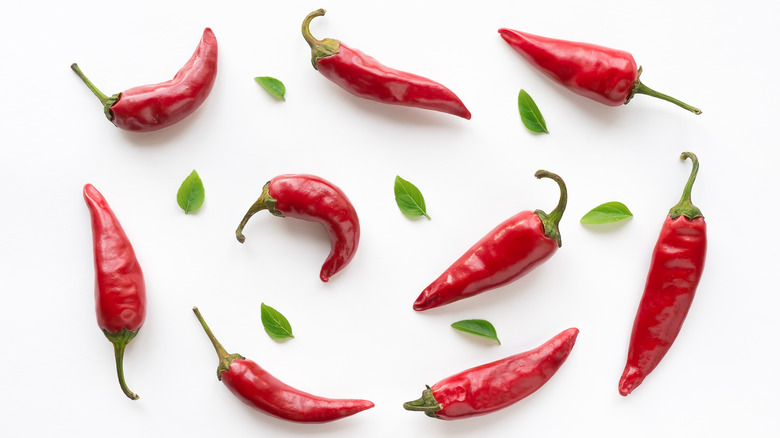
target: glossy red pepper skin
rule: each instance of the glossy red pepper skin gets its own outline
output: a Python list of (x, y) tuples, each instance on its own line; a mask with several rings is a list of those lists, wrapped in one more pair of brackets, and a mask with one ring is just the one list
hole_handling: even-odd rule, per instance
[(215, 348), (220, 359), (217, 376), (234, 395), (246, 404), (264, 413), (280, 419), (302, 423), (324, 423), (350, 416), (374, 406), (371, 401), (359, 399), (334, 399), (317, 396), (301, 391), (282, 382), (270, 374), (256, 363), (237, 354), (229, 355), (216, 339), (206, 324), (197, 308), (192, 308)]
[(471, 119), (471, 114), (456, 94), (443, 85), (424, 77), (390, 68), (358, 50), (350, 48), (339, 41), (331, 39), (317, 40), (312, 37), (308, 29), (312, 18), (326, 14), (324, 10), (320, 9), (309, 14), (304, 21), (302, 28), (304, 37), (312, 48), (312, 64), (321, 74), (348, 92), (358, 97), (382, 103), (420, 108), (447, 113), (467, 119)]
[(74, 70), (103, 103), (106, 116), (116, 126), (127, 131), (144, 132), (155, 131), (175, 124), (194, 112), (207, 98), (215, 82), (217, 71), (218, 49), (216, 37), (210, 28), (205, 28), (201, 41), (190, 59), (176, 74), (171, 80), (157, 84), (134, 87), (110, 97), (105, 96), (88, 81), (76, 64), (71, 65)]
[(262, 194), (245, 215), (237, 229), (236, 234), (238, 241), (243, 243), (245, 239), (242, 231), (250, 217), (260, 210), (267, 210), (276, 216), (296, 218), (321, 224), (326, 230), (331, 242), (331, 250), (320, 271), (320, 279), (324, 282), (341, 270), (351, 261), (357, 250), (360, 237), (360, 226), (356, 210), (343, 191), (331, 183), (320, 177), (307, 174), (288, 174), (275, 177), (264, 186)]
[(593, 44), (548, 38), (514, 30), (503, 28), (498, 31), (504, 40), (529, 63), (551, 79), (575, 93), (609, 106), (619, 106), (628, 103), (635, 94), (645, 94), (672, 102), (696, 114), (701, 114), (700, 110), (647, 87), (639, 79), (641, 68), (630, 53)]
[(84, 186), (83, 193), (91, 218), (96, 279), (95, 287), (96, 314), (99, 327), (114, 345), (118, 377), (123, 392), (132, 400), (139, 397), (128, 389), (124, 380), (122, 360), (126, 346), (137, 334), (144, 322), (146, 314), (146, 292), (143, 274), (131, 244), (121, 226), (104, 197), (90, 183)]
[(690, 157), (694, 162), (694, 169), (680, 204), (674, 207), (665, 221), (654, 249), (644, 291), (636, 315), (631, 335), (626, 365), (619, 383), (619, 393), (624, 396), (632, 392), (657, 366), (673, 344), (689, 311), (703, 271), (706, 255), (707, 242), (705, 221), (699, 210), (690, 203), (690, 190), (698, 168), (698, 161), (692, 153), (684, 153), (683, 158)]
[(231, 392), (248, 405), (275, 417), (289, 421), (311, 423), (323, 423), (350, 416), (374, 406), (371, 401), (356, 399), (334, 399), (317, 396), (296, 389), (280, 381), (253, 361), (242, 359), (233, 360), (228, 369), (221, 372), (221, 381), (229, 388)]
[(507, 407), (525, 398), (539, 389), (555, 374), (568, 357), (575, 343), (579, 331), (574, 327), (562, 332), (535, 349), (463, 371), (442, 380), (425, 390), (421, 398), (404, 404), (404, 409), (425, 412), (428, 416), (444, 420), (452, 420), (472, 417), (487, 414)]
[(554, 179), (561, 188), (561, 198), (555, 210), (548, 215), (541, 211), (523, 211), (507, 219), (492, 230), (469, 249), (447, 269), (420, 294), (413, 305), (414, 310), (422, 311), (445, 305), (506, 284), (522, 277), (552, 256), (561, 245), (560, 236), (557, 226), (564, 211), (567, 200), (565, 185), (558, 175), (543, 171), (539, 171), (536, 178), (547, 177)]

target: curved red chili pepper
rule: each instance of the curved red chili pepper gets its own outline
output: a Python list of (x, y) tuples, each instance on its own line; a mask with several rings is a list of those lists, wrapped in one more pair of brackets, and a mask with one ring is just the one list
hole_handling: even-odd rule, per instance
[(325, 9), (319, 9), (307, 15), (302, 25), (303, 36), (312, 49), (312, 65), (324, 76), (355, 96), (383, 103), (427, 109), (452, 114), (467, 119), (471, 119), (471, 114), (459, 98), (450, 90), (442, 84), (420, 76), (386, 67), (371, 57), (357, 50), (349, 48), (338, 40), (330, 39), (317, 40), (310, 33), (309, 26), (313, 18), (325, 15)]
[(587, 43), (566, 41), (539, 36), (503, 28), (498, 31), (504, 40), (528, 62), (547, 76), (575, 93), (609, 106), (616, 106), (627, 104), (635, 94), (645, 94), (671, 102), (695, 114), (702, 114), (700, 110), (671, 97), (651, 89), (639, 81), (641, 70), (630, 53)]
[(691, 203), (691, 190), (697, 174), (699, 165), (697, 157), (693, 153), (684, 152), (681, 159), (691, 158), (694, 167), (679, 203), (671, 209), (664, 223), (653, 253), (644, 292), (636, 315), (630, 341), (627, 362), (619, 383), (619, 393), (624, 396), (632, 392), (661, 361), (678, 335), (692, 302), (703, 270), (706, 253), (706, 225), (701, 211)]
[(525, 398), (540, 388), (554, 375), (570, 354), (579, 332), (578, 328), (571, 328), (562, 332), (535, 349), (463, 371), (442, 380), (424, 390), (421, 398), (404, 404), (405, 409), (413, 411), (424, 411), (429, 417), (447, 420), (452, 420), (482, 415), (507, 407)]
[(557, 182), (561, 191), (559, 202), (555, 209), (548, 215), (541, 210), (520, 212), (501, 223), (470, 248), (421, 293), (413, 305), (414, 310), (421, 311), (437, 307), (504, 285), (521, 277), (552, 256), (562, 244), (558, 226), (567, 203), (567, 191), (563, 180), (557, 175), (540, 169), (534, 174), (538, 178), (550, 178)]
[(217, 371), (217, 376), (233, 394), (246, 404), (262, 412), (284, 420), (306, 423), (322, 423), (340, 419), (373, 407), (373, 403), (367, 400), (353, 399), (333, 399), (312, 395), (294, 388), (282, 382), (263, 369), (256, 363), (238, 354), (229, 355), (217, 340), (204, 320), (197, 307), (193, 307), (193, 311), (216, 350), (220, 361)]
[(191, 114), (203, 103), (210, 93), (216, 77), (218, 52), (217, 41), (211, 29), (206, 28), (199, 44), (189, 61), (177, 72), (173, 79), (162, 83), (135, 87), (109, 97), (96, 88), (86, 77), (75, 63), (70, 66), (103, 104), (106, 117), (116, 126), (124, 130), (142, 132), (154, 131), (173, 125)]
[(91, 218), (96, 277), (95, 288), (96, 311), (98, 324), (105, 335), (114, 346), (116, 365), (119, 382), (124, 393), (131, 399), (139, 399), (137, 395), (130, 391), (125, 382), (123, 370), (123, 357), (126, 346), (137, 334), (145, 320), (146, 308), (146, 295), (143, 274), (135, 255), (134, 250), (120, 224), (103, 196), (90, 184), (85, 184), (83, 193)]
[(325, 282), (349, 263), (356, 253), (360, 236), (360, 228), (357, 214), (353, 206), (343, 191), (328, 181), (314, 175), (301, 174), (277, 176), (264, 185), (261, 195), (244, 216), (236, 231), (236, 237), (242, 244), (245, 240), (242, 231), (251, 216), (262, 210), (267, 210), (276, 216), (290, 217), (323, 224), (330, 238), (331, 250), (321, 269), (320, 279)]

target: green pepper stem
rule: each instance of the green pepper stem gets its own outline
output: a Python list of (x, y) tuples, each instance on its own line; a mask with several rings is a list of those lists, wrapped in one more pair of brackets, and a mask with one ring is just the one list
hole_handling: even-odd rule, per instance
[(304, 38), (309, 45), (313, 48), (318, 44), (322, 44), (322, 40), (315, 39), (310, 31), (310, 25), (313, 19), (317, 17), (324, 16), (326, 12), (324, 9), (320, 8), (308, 14), (305, 18), (302, 24), (302, 33)]
[(100, 101), (103, 105), (104, 109), (104, 113), (108, 120), (113, 122), (114, 115), (111, 109), (112, 106), (117, 103), (121, 96), (121, 92), (109, 97), (102, 92), (85, 76), (76, 63), (72, 63), (71, 68), (82, 80), (86, 85)]
[(270, 182), (265, 184), (261, 195), (249, 209), (242, 219), (235, 232), (237, 240), (241, 243), (244, 243), (245, 237), (243, 234), (243, 230), (250, 218), (256, 213), (263, 210), (268, 210), (273, 214), (277, 216), (281, 216), (281, 213), (275, 209), (276, 200), (269, 194), (268, 189)]
[(192, 309), (207, 335), (209, 339), (212, 343), (220, 360), (223, 360), (229, 356), (229, 355), (218, 340), (216, 338), (212, 332), (196, 306)]
[(110, 98), (96, 87), (84, 74), (80, 69), (76, 63), (71, 64), (71, 68), (81, 79), (86, 85), (101, 102), (104, 106), (108, 103)]
[(673, 219), (682, 215), (691, 220), (697, 217), (703, 216), (699, 208), (692, 204), (691, 198), (692, 188), (698, 173), (699, 167), (699, 161), (695, 154), (691, 152), (683, 152), (680, 157), (682, 160), (691, 159), (693, 166), (689, 177), (683, 191), (680, 201), (673, 207), (669, 210), (669, 216)]
[(340, 44), (337, 40), (327, 38), (320, 40), (313, 37), (310, 30), (310, 25), (312, 20), (317, 17), (324, 16), (326, 12), (324, 9), (318, 9), (308, 14), (303, 21), (301, 29), (304, 38), (311, 48), (312, 56), (311, 62), (316, 71), (318, 68), (317, 62), (322, 58), (333, 55), (339, 52)]
[(220, 363), (217, 370), (217, 376), (220, 381), (221, 379), (221, 373), (228, 370), (233, 360), (238, 359), (244, 359), (243, 356), (236, 354), (229, 354), (227, 352), (216, 338), (202, 316), (197, 307), (193, 307), (193, 311), (215, 349), (219, 359)]
[(539, 179), (544, 178), (549, 178), (555, 181), (558, 185), (560, 189), (560, 197), (557, 206), (548, 214), (541, 210), (536, 210), (535, 212), (541, 220), (545, 231), (545, 235), (557, 241), (558, 247), (562, 247), (562, 242), (559, 227), (559, 223), (565, 210), (567, 203), (567, 189), (565, 184), (561, 177), (551, 172), (544, 170), (538, 170), (534, 176)]
[(656, 91), (648, 87), (638, 79), (642, 72), (642, 68), (639, 66), (637, 78), (632, 91), (625, 103), (628, 103), (635, 94), (643, 94), (667, 101), (679, 106), (697, 115), (699, 115), (703, 112), (699, 109), (670, 96)]
[(422, 395), (419, 399), (407, 402), (403, 404), (403, 408), (410, 411), (420, 411), (425, 412), (426, 415), (433, 418), (438, 418), (436, 412), (442, 409), (442, 405), (434, 398), (431, 387), (426, 384), (426, 388), (422, 393)]
[(131, 331), (127, 329), (124, 329), (117, 333), (111, 333), (105, 330), (103, 332), (108, 339), (113, 345), (118, 379), (121, 388), (125, 395), (132, 400), (136, 400), (140, 397), (129, 389), (125, 381), (123, 369), (123, 356), (127, 345), (136, 335), (139, 331)]

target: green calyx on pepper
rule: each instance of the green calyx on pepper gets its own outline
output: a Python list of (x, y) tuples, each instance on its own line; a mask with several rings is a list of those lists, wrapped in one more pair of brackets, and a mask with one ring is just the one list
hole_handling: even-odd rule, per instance
[(267, 210), (275, 216), (282, 216), (282, 213), (275, 208), (277, 200), (269, 194), (269, 189), (270, 181), (264, 185), (261, 195), (249, 209), (241, 221), (236, 231), (236, 238), (240, 243), (244, 243), (245, 237), (243, 234), (243, 230), (249, 219), (256, 213), (263, 210)]
[(691, 173), (683, 191), (680, 201), (673, 207), (669, 210), (669, 216), (674, 219), (682, 215), (691, 220), (697, 217), (703, 217), (702, 211), (691, 202), (691, 191), (699, 169), (699, 161), (695, 154), (691, 152), (683, 152), (680, 157), (683, 160), (690, 158), (693, 164)]
[(539, 209), (534, 211), (539, 217), (543, 224), (546, 236), (557, 241), (559, 247), (563, 246), (559, 229), (559, 224), (567, 204), (567, 189), (565, 184), (561, 177), (551, 172), (544, 170), (539, 170), (535, 173), (535, 177), (539, 179), (544, 178), (549, 178), (553, 180), (559, 185), (560, 191), (560, 197), (557, 206), (548, 214)]
[(304, 38), (311, 48), (312, 54), (312, 64), (315, 70), (319, 69), (317, 63), (320, 59), (337, 54), (340, 49), (340, 43), (338, 40), (327, 38), (320, 40), (313, 37), (309, 28), (311, 21), (316, 17), (324, 16), (326, 12), (324, 9), (319, 9), (312, 12), (306, 16), (302, 24), (302, 33)]
[(239, 354), (228, 354), (227, 352), (215, 337), (203, 318), (197, 307), (193, 307), (192, 309), (214, 347), (219, 358), (220, 362), (217, 369), (217, 374), (218, 380), (222, 381), (222, 373), (228, 371), (232, 362), (238, 359), (246, 359)]
[(421, 411), (431, 418), (438, 418), (436, 412), (442, 409), (442, 405), (434, 398), (431, 387), (426, 384), (426, 389), (422, 392), (422, 396), (416, 400), (407, 402), (403, 404), (404, 409), (411, 411)]

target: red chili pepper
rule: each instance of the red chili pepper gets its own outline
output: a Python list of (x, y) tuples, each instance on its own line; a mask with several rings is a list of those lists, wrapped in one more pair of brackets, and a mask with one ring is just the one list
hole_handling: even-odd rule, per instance
[(421, 108), (452, 114), (467, 119), (471, 119), (471, 114), (459, 98), (450, 90), (441, 84), (423, 77), (384, 66), (373, 58), (357, 50), (349, 48), (338, 40), (330, 39), (317, 40), (311, 34), (309, 26), (313, 18), (325, 15), (325, 9), (319, 9), (307, 15), (302, 25), (303, 36), (312, 49), (312, 65), (324, 76), (355, 96), (383, 103)]
[(404, 408), (411, 411), (422, 411), (430, 417), (446, 420), (451, 420), (483, 415), (509, 406), (525, 398), (543, 386), (557, 371), (567, 358), (575, 343), (579, 330), (575, 328), (569, 328), (535, 349), (476, 367), (451, 376), (424, 390), (421, 398), (404, 404)]
[(638, 80), (642, 70), (630, 53), (587, 43), (567, 41), (543, 37), (503, 28), (498, 31), (507, 43), (532, 65), (556, 82), (576, 93), (606, 105), (617, 106), (628, 103), (635, 94), (645, 94), (671, 102), (695, 114), (702, 114), (700, 110), (671, 97), (651, 89)]
[(254, 362), (238, 354), (228, 354), (213, 334), (197, 308), (193, 306), (193, 311), (216, 350), (220, 361), (217, 371), (217, 376), (233, 394), (246, 404), (262, 412), (284, 420), (306, 423), (322, 423), (340, 419), (373, 407), (373, 403), (367, 400), (353, 399), (333, 399), (312, 395), (294, 388), (280, 381)]
[(218, 49), (216, 39), (211, 29), (206, 28), (199, 44), (193, 55), (171, 80), (162, 83), (135, 87), (109, 97), (96, 88), (81, 71), (75, 62), (71, 67), (103, 104), (106, 117), (117, 127), (130, 131), (145, 132), (157, 130), (173, 125), (194, 112), (207, 99), (216, 78)]
[(624, 396), (632, 392), (659, 363), (665, 355), (676, 338), (692, 303), (704, 266), (706, 251), (706, 224), (701, 211), (691, 203), (691, 190), (699, 168), (698, 158), (693, 153), (683, 152), (681, 159), (691, 158), (693, 168), (679, 203), (672, 208), (664, 223), (653, 253), (644, 292), (636, 315), (630, 341), (627, 362), (619, 383), (619, 393)]
[(261, 195), (244, 216), (236, 231), (236, 237), (241, 244), (246, 240), (242, 232), (250, 217), (259, 211), (266, 210), (276, 216), (295, 218), (322, 224), (326, 229), (331, 241), (331, 251), (321, 268), (320, 279), (324, 282), (345, 267), (353, 258), (357, 249), (360, 236), (360, 228), (357, 214), (353, 206), (343, 191), (331, 183), (314, 175), (302, 174), (298, 175), (283, 175), (275, 177), (265, 184)]
[(91, 216), (96, 277), (95, 289), (96, 309), (98, 324), (105, 335), (114, 346), (116, 365), (120, 386), (127, 397), (134, 400), (140, 398), (126, 386), (123, 370), (123, 357), (126, 346), (137, 334), (145, 320), (146, 308), (146, 292), (142, 271), (128, 238), (104, 197), (91, 184), (87, 184), (82, 191)]
[(536, 178), (550, 178), (557, 182), (561, 191), (559, 202), (555, 209), (548, 215), (541, 210), (520, 212), (497, 226), (469, 249), (420, 294), (413, 306), (414, 310), (421, 311), (441, 306), (504, 285), (521, 277), (552, 256), (562, 244), (558, 226), (567, 203), (567, 193), (565, 184), (559, 176), (548, 171), (540, 170), (535, 173)]

